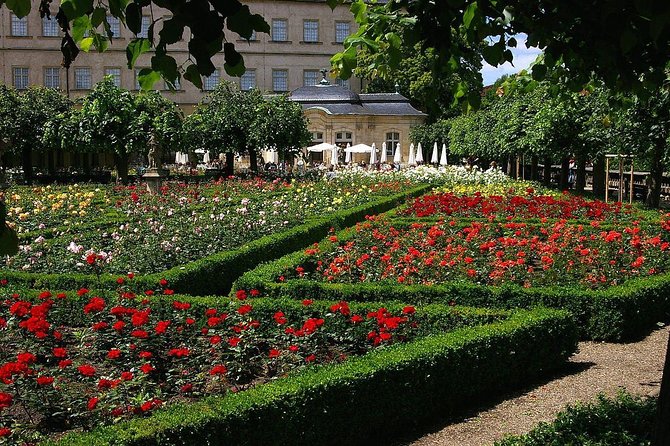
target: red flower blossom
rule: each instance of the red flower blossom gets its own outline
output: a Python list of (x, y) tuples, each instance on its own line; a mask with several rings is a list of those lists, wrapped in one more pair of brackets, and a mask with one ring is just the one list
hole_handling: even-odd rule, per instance
[(120, 357), (122, 352), (118, 349), (115, 348), (111, 349), (110, 349), (106, 356), (109, 359), (116, 359)]
[(25, 353), (19, 353), (17, 356), (17, 360), (19, 363), (26, 364), (31, 364), (36, 362), (37, 358), (33, 354), (28, 352), (23, 352)]
[(52, 350), (54, 357), (59, 358), (63, 358), (67, 356), (67, 350), (64, 348), (60, 347), (56, 347), (52, 349)]
[(48, 291), (44, 291), (39, 294), (38, 298), (43, 300), (52, 297), (52, 293)]
[(99, 312), (103, 310), (105, 306), (105, 300), (99, 297), (94, 297), (90, 299), (88, 304), (84, 306), (84, 310), (83, 310), (85, 314), (88, 314), (92, 312)]
[(240, 306), (237, 311), (240, 315), (244, 315), (250, 312), (253, 308), (251, 305), (247, 304)]
[(279, 357), (281, 353), (280, 350), (276, 349), (271, 349), (269, 352), (269, 358), (274, 358)]
[(160, 278), (159, 285), (162, 287), (166, 287), (168, 285), (168, 281), (166, 279), (162, 278), (161, 280)]
[(13, 396), (10, 394), (2, 392), (0, 392), (0, 411), (3, 409), (10, 407), (13, 401)]
[(241, 289), (236, 291), (236, 298), (239, 300), (243, 300), (247, 299), (247, 294), (245, 290)]
[(90, 411), (94, 410), (97, 406), (99, 401), (99, 398), (95, 397), (93, 397), (89, 399), (87, 405), (87, 409)]
[(231, 347), (235, 347), (240, 343), (241, 339), (238, 337), (230, 337), (227, 342)]
[(96, 370), (93, 366), (86, 364), (78, 367), (78, 372), (84, 376), (91, 377), (95, 375), (96, 371)]
[(150, 363), (146, 363), (140, 367), (140, 369), (144, 374), (148, 374), (154, 370), (154, 368)]
[(9, 437), (12, 433), (11, 429), (4, 427), (0, 427), (0, 438), (7, 437)]
[(216, 365), (210, 369), (209, 374), (213, 376), (219, 375), (223, 375), (227, 373), (227, 368), (223, 365)]
[(54, 382), (54, 378), (53, 377), (45, 376), (41, 376), (36, 379), (38, 385), (44, 386), (52, 384)]

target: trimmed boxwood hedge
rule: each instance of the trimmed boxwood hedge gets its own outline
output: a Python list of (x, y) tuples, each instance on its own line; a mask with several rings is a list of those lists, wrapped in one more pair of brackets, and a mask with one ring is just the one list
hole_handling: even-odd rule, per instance
[(296, 374), (240, 393), (208, 398), (194, 404), (176, 404), (157, 412), (148, 418), (125, 421), (114, 426), (100, 427), (88, 433), (72, 433), (58, 440), (44, 442), (49, 446), (78, 446), (221, 445), (300, 445), (383, 444), (390, 437), (427, 424), (434, 420), (457, 414), (476, 403), (491, 400), (494, 396), (560, 367), (575, 350), (577, 341), (574, 321), (567, 312), (545, 309), (507, 311), (505, 320), (482, 326), (464, 328), (377, 350), (339, 364), (312, 367)]
[[(366, 215), (381, 213), (392, 209), (409, 197), (419, 196), (430, 189), (430, 185), (421, 185), (400, 193), (387, 197), (350, 209), (338, 211), (317, 219), (312, 219), (302, 224), (277, 234), (269, 235), (253, 241), (235, 249), (214, 254), (161, 272), (136, 278), (136, 283), (146, 289), (153, 289), (161, 278), (165, 278), (169, 283), (171, 288), (179, 292), (195, 295), (227, 294), (235, 280), (245, 272), (265, 261), (274, 259), (318, 241), (327, 235), (330, 228), (339, 229), (350, 226), (364, 219)], [(28, 288), (75, 289), (83, 286), (89, 287), (96, 283), (98, 287), (115, 288), (118, 275), (104, 274), (100, 278), (89, 274), (44, 274), (2, 270), (0, 277), (10, 280), (12, 284)]]
[[(552, 287), (525, 288), (514, 283), (498, 287), (481, 285), (466, 281), (455, 281), (437, 285), (401, 285), (389, 283), (339, 284), (325, 283), (317, 280), (293, 279), (278, 284), (276, 279), (284, 272), (305, 263), (307, 257), (303, 251), (297, 251), (272, 262), (266, 263), (242, 275), (233, 285), (233, 291), (240, 289), (258, 289), (266, 296), (299, 299), (317, 296), (322, 299), (356, 301), (376, 301), (395, 300), (418, 304), (432, 302), (452, 302), (460, 305), (502, 308), (529, 308), (537, 305), (569, 310), (577, 319), (581, 337), (587, 339), (614, 341), (633, 339), (645, 333), (658, 322), (670, 320), (670, 273), (642, 278), (631, 279), (620, 285), (599, 290), (590, 290), (583, 287), (559, 285)], [(339, 241), (345, 240), (355, 232), (350, 229), (338, 232)], [(319, 245), (327, 251), (332, 243), (324, 239)]]

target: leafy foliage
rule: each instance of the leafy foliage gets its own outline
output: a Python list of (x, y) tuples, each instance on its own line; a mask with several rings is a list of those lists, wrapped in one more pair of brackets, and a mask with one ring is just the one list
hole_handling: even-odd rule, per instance
[(612, 399), (600, 394), (595, 402), (589, 403), (582, 403), (570, 406), (560, 413), (552, 423), (542, 423), (525, 435), (509, 437), (496, 443), (495, 446), (521, 446), (571, 444), (589, 445), (618, 444), (627, 444), (646, 445), (650, 444), (650, 436), (656, 405), (656, 398), (642, 398), (622, 392)]
[[(378, 70), (393, 70), (400, 65), (400, 57), (384, 57), (383, 51), (399, 52), (398, 40), (409, 46), (420, 43), (423, 49), (433, 48), (441, 63), (437, 68), (444, 75), (463, 72), (463, 59), (466, 53), (458, 38), (454, 38), (453, 29), (471, 45), (486, 39), (488, 44), (482, 51), (485, 60), (493, 66), (514, 61), (510, 48), (517, 45), (516, 39), (510, 36), (520, 33), (528, 34), (527, 44), (542, 48), (545, 55), (532, 67), (532, 79), (541, 80), (548, 76), (554, 79), (563, 79), (573, 91), (578, 91), (589, 82), (593, 73), (602, 78), (607, 86), (644, 93), (661, 84), (665, 78), (664, 69), (670, 49), (670, 3), (658, 1), (638, 1), (612, 0), (602, 4), (585, 3), (571, 4), (554, 0), (546, 0), (539, 3), (517, 0), (437, 3), (429, 0), (403, 0), (388, 2), (380, 6), (366, 6), (362, 0), (357, 0), (351, 7), (360, 29), (345, 41), (343, 51), (333, 57), (332, 62), (342, 77), (349, 77), (357, 65), (357, 53), (360, 48), (377, 55), (373, 63)], [(454, 94), (475, 107), (479, 102), (479, 98), (458, 85)], [(399, 22), (404, 25), (401, 35), (397, 31)]]

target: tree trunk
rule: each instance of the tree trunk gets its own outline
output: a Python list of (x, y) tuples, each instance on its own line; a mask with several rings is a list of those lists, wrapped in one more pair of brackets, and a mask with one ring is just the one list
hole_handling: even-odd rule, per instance
[(583, 193), (585, 189), (586, 181), (586, 159), (584, 155), (578, 155), (576, 159), (576, 171), (575, 190), (579, 193)]
[(645, 201), (646, 205), (652, 208), (658, 208), (660, 205), (660, 200), (661, 186), (663, 171), (663, 159), (665, 144), (666, 144), (665, 140), (657, 139), (652, 151), (652, 157), (650, 165), (650, 173), (648, 179), (648, 187), (647, 196)]
[(22, 148), (22, 162), (24, 174), (24, 179), (27, 185), (32, 185), (33, 180), (32, 157), (32, 150), (29, 148)]
[(255, 149), (251, 148), (253, 149), (249, 149), (250, 170), (255, 173), (259, 172), (258, 171), (258, 155)]
[(225, 173), (226, 177), (232, 176), (234, 173), (234, 153), (232, 152), (226, 152), (226, 154)]
[(530, 174), (530, 179), (533, 181), (539, 181), (539, 173), (538, 164), (539, 160), (537, 155), (532, 155), (531, 159)]
[(511, 178), (516, 178), (517, 173), (516, 164), (516, 157), (512, 155), (508, 155), (507, 168), (507, 175)]
[(665, 363), (663, 373), (658, 401), (658, 405), (656, 418), (653, 430), (652, 441), (652, 446), (663, 446), (670, 445), (670, 358), (670, 336), (669, 336), (665, 359)]
[(544, 160), (543, 177), (543, 185), (547, 187), (551, 186), (552, 166), (552, 159), (550, 158), (545, 158)]
[(127, 185), (128, 181), (129, 155), (123, 156), (114, 153), (114, 158), (117, 171), (118, 177), (122, 184)]
[(562, 159), (561, 164), (560, 179), (559, 186), (560, 190), (565, 191), (563, 190), (568, 190), (569, 186), (569, 173), (570, 157), (567, 156)]
[(605, 162), (604, 157), (601, 156), (594, 160), (593, 165), (593, 193), (596, 198), (604, 198), (605, 194), (605, 178), (606, 180), (605, 171)]
[(54, 176), (56, 172), (56, 165), (55, 167), (56, 161), (56, 151), (54, 150), (50, 150), (46, 153), (48, 153), (48, 171), (50, 175)]

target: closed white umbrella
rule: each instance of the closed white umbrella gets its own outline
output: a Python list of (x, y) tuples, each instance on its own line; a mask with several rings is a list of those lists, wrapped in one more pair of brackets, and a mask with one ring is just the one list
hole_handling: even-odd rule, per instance
[(205, 151), (203, 159), (203, 161), (205, 164), (209, 164), (211, 160), (210, 159), (210, 155), (209, 151)]
[(401, 145), (402, 144), (398, 143), (396, 145), (394, 157), (394, 163), (396, 163), (400, 164), (402, 160), (402, 156)]
[(422, 148), (421, 143), (418, 143), (417, 151), (415, 160), (417, 164), (419, 163), (423, 163), (424, 159), (423, 158)]
[(370, 164), (372, 165), (377, 163), (376, 154), (376, 147), (374, 142), (373, 142), (371, 147), (372, 149), (370, 152)]
[(337, 145), (333, 145), (331, 152), (331, 165), (336, 166), (339, 164), (339, 159), (338, 161), (339, 153), (339, 149)]
[(350, 145), (348, 142), (347, 145), (345, 149), (345, 163), (348, 164), (351, 162), (351, 151), (347, 150), (350, 149)]
[(439, 165), (444, 166), (448, 165), (447, 154), (447, 149), (446, 144), (443, 144), (442, 149)]
[(416, 165), (416, 161), (415, 154), (414, 145), (412, 142), (410, 145), (409, 151), (409, 155), (408, 164), (411, 165)]
[(382, 144), (380, 162), (383, 163), (387, 163), (387, 149), (386, 142), (383, 142)]
[(177, 151), (175, 157), (175, 164), (180, 164), (181, 162), (181, 152)]
[(438, 163), (438, 159), (439, 153), (438, 146), (437, 142), (434, 142), (433, 151), (432, 150), (431, 160), (431, 164), (436, 164)]

